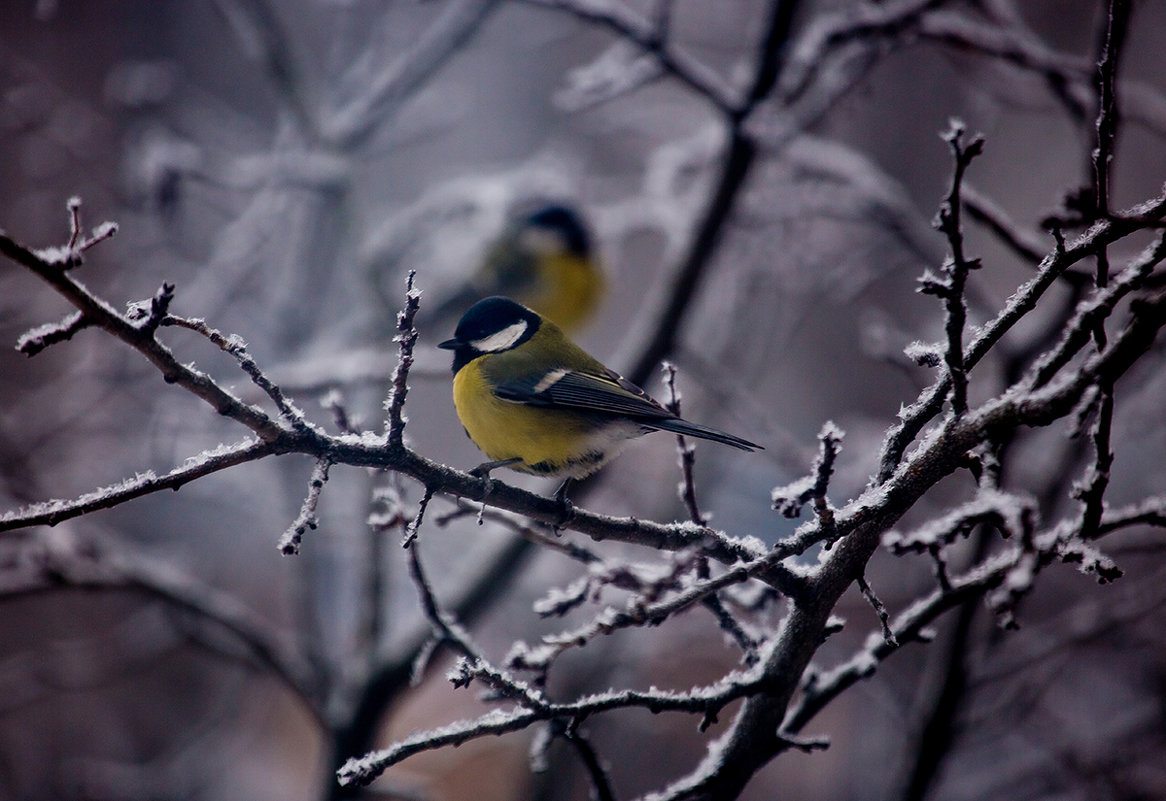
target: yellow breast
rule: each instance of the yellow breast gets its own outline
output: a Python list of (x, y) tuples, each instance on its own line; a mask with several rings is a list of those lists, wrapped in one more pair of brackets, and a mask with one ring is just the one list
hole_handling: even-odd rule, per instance
[(502, 400), (493, 395), (482, 374), (480, 358), (464, 366), (453, 378), (454, 403), (460, 420), (475, 445), (493, 461), (518, 458), (523, 461), (512, 468), (541, 475), (582, 477), (588, 475), (617, 453), (622, 441), (640, 432), (627, 426), (603, 426), (573, 413), (541, 408)]

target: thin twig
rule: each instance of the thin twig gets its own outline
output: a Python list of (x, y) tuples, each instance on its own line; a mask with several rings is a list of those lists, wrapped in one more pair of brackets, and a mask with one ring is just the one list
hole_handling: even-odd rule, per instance
[[(571, 630), (543, 637), (541, 645), (531, 648), (525, 647), (514, 650), (511, 664), (530, 670), (545, 671), (552, 661), (568, 649), (582, 647), (595, 638), (628, 628), (658, 625), (678, 613), (729, 587), (745, 582), (776, 569), (787, 575), (782, 582), (792, 597), (798, 597), (804, 590), (804, 584), (779, 564), (790, 555), (781, 546), (777, 547), (761, 558), (734, 567), (715, 577), (695, 582), (668, 598), (650, 603), (631, 603), (625, 610), (605, 609), (591, 621)], [(737, 640), (747, 655), (754, 653), (759, 643), (742, 631), (743, 638)]]
[[(1117, 78), (1122, 48), (1130, 18), (1130, 3), (1126, 0), (1110, 0), (1107, 18), (1106, 38), (1099, 67), (1098, 111), (1096, 125), (1097, 143), (1093, 153), (1094, 191), (1098, 219), (1108, 217), (1110, 212), (1110, 165), (1113, 158), (1120, 111), (1117, 96)], [(1104, 507), (1104, 496), (1110, 480), (1110, 471), (1114, 457), (1110, 447), (1114, 412), (1114, 385), (1108, 382), (1099, 386), (1098, 411), (1091, 435), (1095, 458), (1086, 481), (1075, 494), (1084, 504), (1084, 539), (1092, 538), (1100, 523)], [(1102, 247), (1096, 255), (1095, 287), (1103, 291), (1109, 283), (1109, 249)], [(1093, 338), (1098, 351), (1105, 347), (1107, 339), (1104, 319), (1098, 319), (1093, 327)]]
[(93, 327), (99, 327), (137, 350), (160, 371), (166, 381), (182, 387), (206, 402), (219, 413), (231, 417), (249, 428), (266, 441), (275, 441), (283, 431), (277, 423), (261, 411), (244, 403), (221, 387), (208, 376), (179, 362), (168, 348), (156, 339), (154, 332), (141, 329), (137, 321), (121, 314), (67, 274), (67, 269), (77, 263), (68, 251), (61, 253), (55, 250), (35, 252), (0, 232), (0, 254), (26, 267), (51, 286), (77, 308)]
[[(1058, 238), (1058, 244), (1043, 260), (1037, 274), (1017, 290), (993, 320), (984, 325), (965, 351), (964, 368), (969, 371), (1022, 319), (1033, 309), (1044, 294), (1068, 268), (1095, 253), (1097, 249), (1127, 236), (1134, 231), (1145, 229), (1147, 221), (1161, 220), (1166, 213), (1166, 192), (1128, 212), (1130, 219), (1114, 218), (1100, 221), (1070, 245)], [(889, 430), (883, 445), (879, 470), (872, 483), (876, 485), (887, 481), (899, 465), (908, 446), (928, 422), (941, 411), (943, 401), (951, 389), (951, 377), (945, 374), (921, 394), (916, 401), (903, 410), (900, 423)], [(1054, 230), (1054, 236), (1059, 238), (1059, 231)]]
[(864, 576), (859, 576), (856, 581), (859, 590), (875, 611), (880, 621), (883, 638), (887, 645), (893, 647), (897, 646), (898, 642), (889, 624), (889, 613), (886, 607), (874, 592)]
[(412, 545), (417, 536), (423, 518), (429, 504), (434, 494), (434, 490), (427, 486), (419, 503), (417, 512), (408, 525), (402, 539), (402, 546), (408, 548)]
[(258, 387), (273, 401), (283, 417), (294, 427), (300, 430), (306, 429), (308, 424), (301, 411), (289, 402), (278, 385), (268, 378), (248, 352), (246, 342), (237, 335), (226, 335), (210, 326), (202, 318), (185, 318), (168, 314), (160, 320), (160, 325), (179, 327), (201, 334), (224, 352), (236, 359), (243, 370), (257, 387)]
[[(677, 434), (676, 438), (682, 476), (682, 480), (679, 486), (679, 494), (689, 513), (689, 520), (700, 526), (708, 526), (708, 521), (701, 512), (697, 503), (694, 473), (695, 461), (695, 448), (681, 435)], [(662, 366), (668, 397), (665, 407), (673, 414), (679, 417), (681, 413), (681, 397), (675, 385), (677, 369), (672, 363), (665, 361)]]
[(412, 322), (420, 306), (420, 292), (414, 288), (415, 270), (411, 270), (407, 276), (406, 302), (402, 311), (398, 313), (397, 324), (398, 333), (395, 338), (399, 345), (399, 359), (392, 378), (390, 393), (385, 405), (388, 415), (386, 425), (387, 439), (390, 447), (399, 448), (403, 446), (403, 434), (406, 421), (403, 411), (408, 389), (408, 374), (414, 360), (413, 350), (419, 335)]
[(583, 765), (591, 782), (593, 791), (592, 798), (596, 801), (615, 801), (616, 797), (613, 788), (611, 778), (590, 741), (579, 729), (577, 723), (573, 722), (564, 727), (562, 736), (571, 744)]
[(940, 207), (935, 225), (947, 237), (950, 248), (950, 260), (944, 264), (942, 278), (928, 272), (921, 280), (920, 292), (938, 296), (944, 301), (946, 310), (945, 325), (947, 344), (944, 354), (951, 385), (951, 404), (954, 415), (958, 417), (966, 413), (968, 384), (963, 343), (963, 335), (967, 314), (965, 291), (969, 271), (980, 266), (978, 260), (967, 258), (964, 252), (961, 222), (961, 187), (964, 174), (971, 161), (983, 151), (983, 136), (976, 135), (965, 145), (963, 141), (965, 130), (962, 122), (953, 120), (949, 129), (943, 136), (952, 151), (954, 162), (953, 175), (949, 192)]
[(787, 518), (799, 517), (802, 507), (812, 502), (822, 536), (825, 541), (832, 542), (835, 537), (834, 511), (827, 498), (829, 483), (842, 439), (846, 434), (831, 421), (827, 421), (819, 433), (819, 451), (808, 475), (791, 484), (775, 488), (771, 492), (771, 506)]
[[(965, 181), (962, 186), (961, 197), (963, 207), (973, 220), (984, 225), (996, 235), (998, 239), (1023, 260), (1035, 266), (1040, 264), (1044, 258), (1046, 249), (1044, 240), (1034, 232), (1027, 231), (1018, 226), (998, 204)], [(1064, 272), (1065, 280), (1076, 281), (1082, 278), (1081, 273)]]
[(322, 490), (328, 479), (329, 470), (332, 463), (329, 458), (324, 457), (317, 460), (312, 472), (307, 493), (297, 517), (280, 538), (278, 544), (279, 550), (286, 555), (294, 555), (299, 553), (302, 538), (308, 529), (316, 530), (319, 522), (316, 516), (316, 510)]
[(72, 313), (59, 322), (46, 324), (30, 330), (22, 334), (17, 341), (16, 350), (30, 357), (35, 355), (51, 345), (70, 340), (76, 333), (89, 327), (91, 323), (80, 311)]

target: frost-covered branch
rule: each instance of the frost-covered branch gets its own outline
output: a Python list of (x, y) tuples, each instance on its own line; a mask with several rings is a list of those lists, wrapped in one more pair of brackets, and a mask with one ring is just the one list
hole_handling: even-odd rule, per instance
[(276, 405), (284, 419), (295, 428), (301, 430), (306, 429), (308, 425), (302, 412), (293, 405), (285, 396), (281, 388), (272, 381), (260, 368), (248, 352), (246, 342), (237, 335), (225, 335), (208, 325), (201, 318), (189, 319), (167, 314), (160, 321), (160, 326), (171, 326), (183, 328), (201, 334), (226, 353), (236, 359), (243, 370), (257, 387), (261, 389)]
[[(733, 798), (756, 769), (790, 746), (778, 734), (788, 706), (828, 625), (831, 610), (852, 582), (857, 580), (885, 532), (935, 484), (965, 464), (966, 454), (980, 443), (1025, 426), (1043, 426), (1070, 415), (1090, 386), (1117, 379), (1151, 347), (1166, 321), (1166, 292), (1159, 291), (1141, 298), (1125, 326), (1104, 352), (1090, 356), (1073, 372), (1055, 383), (1029, 392), (1008, 391), (933, 430), (919, 446), (881, 485), (873, 486), (834, 515), (838, 542), (806, 578), (808, 591), (794, 602), (773, 640), (777, 645), (759, 665), (770, 683), (765, 695), (748, 697), (732, 727), (708, 752), (716, 756), (662, 793), (662, 798)], [(1068, 541), (1071, 531), (1055, 531), (1056, 542), (1041, 550), (1042, 542), (1024, 535), (1006, 567), (986, 585), (978, 576), (973, 586), (996, 590), (990, 601), (999, 614), (1009, 616), (1016, 602), (1029, 588), (1043, 558), (1062, 551), (1080, 559), (1103, 578), (1112, 578), (1114, 566), (1098, 555), (1082, 552), (1082, 544)], [(820, 523), (806, 523), (798, 536), (812, 542), (821, 537)], [(905, 642), (911, 634), (911, 625), (890, 624), (897, 642)], [(958, 592), (958, 582), (950, 581), (936, 593)], [(870, 668), (868, 658), (854, 677)], [(889, 639), (878, 637), (884, 648)]]
[(16, 350), (30, 357), (35, 355), (51, 345), (70, 340), (76, 333), (89, 327), (90, 323), (81, 312), (73, 312), (58, 323), (48, 323), (29, 330), (22, 334), (17, 341)]
[[(345, 786), (364, 785), (408, 756), (507, 732), (536, 731), (536, 757), (555, 736), (571, 744), (600, 798), (615, 797), (614, 785), (582, 724), (619, 709), (695, 715), (704, 730), (734, 701), (733, 719), (707, 744), (706, 757), (652, 797), (668, 801), (736, 798), (759, 769), (786, 750), (822, 748), (824, 740), (797, 737), (819, 710), (909, 642), (926, 642), (945, 613), (981, 601), (1006, 625), (1021, 617), (1022, 601), (1052, 565), (1071, 564), (1104, 584), (1122, 573), (1096, 540), (1137, 525), (1166, 526), (1161, 497), (1115, 511), (1106, 505), (1118, 382), (1156, 353), (1166, 321), (1166, 193), (1123, 213), (1112, 212), (1107, 176), (1118, 139), (1117, 64), (1127, 11), (1115, 0), (1109, 17), (1112, 58), (1103, 59), (1097, 87), (1086, 59), (1057, 53), (993, 1), (947, 10), (942, 0), (886, 0), (816, 17), (801, 4), (772, 0), (752, 11), (751, 52), (723, 76), (693, 56), (679, 38), (690, 20), (667, 0), (637, 8), (604, 0), (526, 0), (526, 5), (571, 16), (613, 35), (614, 43), (568, 79), (568, 94), (601, 101), (668, 79), (719, 123), (724, 150), (694, 168), (711, 189), (690, 230), (674, 225), (669, 241), (689, 240), (660, 304), (642, 314), (648, 334), (628, 376), (641, 384), (688, 334), (685, 318), (736, 253), (717, 249), (741, 210), (741, 199), (770, 174), (756, 168), (829, 112), (888, 52), (922, 42), (1006, 64), (1009, 76), (1023, 70), (1085, 123), (1092, 89), (1099, 88), (1093, 194), (1081, 192), (1047, 244), (966, 185), (965, 176), (983, 140), (964, 141), (962, 125), (947, 134), (956, 161), (936, 236), (916, 219), (913, 199), (879, 169), (836, 158), (843, 148), (798, 155), (798, 172), (863, 191), (861, 207), (915, 257), (949, 246), (950, 258), (925, 285), (944, 301), (945, 341), (911, 350), (936, 376), (886, 433), (881, 454), (855, 454), (858, 470), (876, 472), (859, 497), (840, 503), (855, 465), (838, 460), (842, 432), (824, 424), (810, 475), (773, 491), (774, 508), (790, 518), (809, 504), (815, 513), (791, 534), (777, 515), (738, 535), (712, 529), (697, 497), (692, 448), (680, 442), (681, 495), (689, 521), (666, 523), (577, 511), (564, 525), (555, 500), (439, 464), (411, 448), (404, 435), (419, 295), (410, 279), (397, 331), (398, 360), (378, 365), (389, 384), (382, 425), (361, 431), (337, 396), (330, 400), (335, 436), (316, 426), (248, 352), (241, 339), (171, 312), (184, 296), (169, 282), (124, 314), (73, 279), (85, 253), (115, 230), (107, 225), (86, 236), (73, 200), (67, 245), (38, 252), (0, 235), (0, 252), (46, 281), (74, 305), (74, 313), (22, 335), (17, 346), (30, 355), (92, 329), (105, 331), (140, 352), (167, 381), (198, 397), (249, 435), (242, 442), (203, 453), (163, 477), (146, 474), (74, 500), (46, 502), (0, 516), (0, 531), (60, 522), (269, 456), (294, 455), (314, 464), (300, 510), (279, 544), (291, 552), (317, 523), (317, 504), (333, 464), (392, 471), (393, 490), (415, 480), (422, 490), (414, 515), (398, 491), (368, 519), (378, 547), (403, 530), (406, 562), (423, 611), (415, 631), (393, 632), (402, 651), (384, 656), (381, 585), (364, 597), (377, 610), (354, 627), (367, 647), (357, 686), (317, 700), (327, 676), (306, 677), (248, 622), (231, 629), (258, 652), (258, 662), (302, 693), (333, 738), (332, 764)], [(264, 67), (299, 123), (287, 152), (256, 159), (254, 187), (271, 174), (347, 192), (351, 150), (369, 142), (433, 74), (452, 59), (499, 3), (495, 0), (454, 0), (428, 15), (429, 26), (397, 61), (377, 67), (372, 58), (346, 66), (335, 110), (319, 113), (305, 101), (300, 64), (266, 0), (220, 0), (238, 41)], [(472, 616), (522, 550), (509, 547), (448, 605), (441, 602), (420, 556), (424, 522), (438, 497), (482, 505), (478, 520), (498, 520), (530, 542), (574, 559), (577, 573), (534, 605), (544, 617), (573, 615), (559, 632), (513, 645), (501, 660), (474, 641)], [(743, 652), (741, 661), (704, 687), (659, 689), (650, 674), (639, 690), (623, 687), (563, 698), (547, 675), (560, 655), (613, 635), (637, 645), (644, 631), (702, 606)], [(407, 736), (388, 748), (346, 761), (372, 747), (386, 708), (412, 672), (418, 677), (440, 646), (459, 656), (449, 676), (456, 688), (479, 681), (498, 707), (479, 717)], [(1016, 487), (1006, 452), (1027, 428), (1055, 424), (1091, 435), (1069, 465), (1040, 478), (1052, 486), (1082, 471), (1078, 506), (1042, 530), (1040, 516), (1060, 507), (1064, 486)], [(1037, 272), (980, 328), (967, 312), (967, 298), (978, 298), (974, 260), (965, 255), (962, 216), (981, 222)], [(161, 338), (187, 337), (192, 331), (235, 359), (262, 393), (263, 407), (246, 404), (211, 377), (177, 361)], [(813, 668), (821, 643), (839, 629), (838, 603), (856, 587), (880, 618), (863, 647), (830, 671)], [(868, 582), (873, 557), (932, 559), (936, 581), (920, 598), (907, 602)], [(920, 505), (943, 482), (941, 506), (919, 525)], [(612, 554), (580, 537), (653, 549)], [(1042, 316), (1052, 286), (1068, 281), (1074, 286)], [(347, 705), (353, 719), (337, 724), (318, 711)], [(373, 586), (384, 561), (374, 547), (365, 582)], [(741, 487), (773, 486), (774, 479), (748, 473)], [(1096, 278), (1087, 286), (1081, 264), (1093, 258)], [(1130, 258), (1129, 236), (1151, 245)], [(543, 523), (582, 535), (547, 536)], [(229, 616), (205, 602), (207, 620)]]
[(137, 350), (159, 370), (166, 381), (186, 389), (206, 402), (220, 414), (231, 417), (249, 428), (267, 443), (277, 439), (281, 431), (280, 426), (260, 410), (247, 405), (221, 387), (208, 375), (180, 363), (169, 349), (155, 337), (156, 329), (141, 324), (150, 320), (148, 316), (144, 320), (120, 313), (73, 278), (69, 271), (79, 263), (79, 248), (61, 248), (33, 251), (0, 232), (0, 254), (25, 267), (51, 286), (77, 308), (91, 327), (101, 328)]
[(388, 442), (391, 447), (403, 447), (403, 437), (406, 420), (403, 411), (408, 389), (408, 374), (414, 360), (413, 350), (418, 338), (418, 333), (414, 326), (414, 319), (420, 306), (420, 293), (414, 289), (415, 271), (410, 271), (407, 278), (406, 299), (404, 308), (398, 315), (396, 340), (399, 345), (398, 361), (392, 377), (389, 397), (384, 404), (387, 411), (386, 431)]
[(946, 313), (945, 326), (947, 341), (944, 356), (952, 389), (951, 394), (952, 412), (958, 416), (967, 411), (967, 393), (968, 381), (964, 361), (963, 337), (967, 314), (965, 290), (969, 272), (980, 267), (979, 260), (967, 258), (964, 252), (961, 219), (962, 204), (961, 193), (963, 177), (972, 160), (982, 152), (984, 140), (979, 134), (965, 144), (963, 140), (964, 124), (953, 119), (950, 129), (943, 135), (953, 154), (954, 164), (952, 182), (948, 195), (940, 207), (935, 225), (948, 239), (951, 257), (942, 267), (943, 276), (939, 277), (927, 272), (921, 280), (920, 292), (935, 295), (944, 301)]
[[(548, 703), (540, 709), (496, 709), (472, 720), (460, 721), (438, 729), (415, 733), (388, 748), (348, 762), (338, 777), (342, 784), (367, 784), (393, 765), (415, 754), (451, 745), (459, 745), (478, 738), (520, 731), (538, 722), (555, 719), (580, 719), (616, 709), (641, 708), (653, 713), (676, 712), (703, 715), (702, 729), (715, 722), (717, 713), (734, 700), (761, 691), (766, 681), (757, 667), (742, 671), (732, 671), (716, 683), (682, 692), (621, 690), (592, 694), (568, 703)], [(479, 666), (467, 665), (471, 670)]]
[[(829, 671), (808, 671), (800, 699), (790, 710), (782, 729), (797, 733), (832, 700), (854, 683), (872, 677), (881, 663), (903, 646), (911, 642), (929, 642), (935, 635), (929, 627), (946, 611), (981, 598), (1007, 584), (1009, 593), (1022, 592), (1031, 588), (1035, 573), (1055, 559), (1078, 565), (1083, 572), (1095, 575), (1103, 583), (1120, 576), (1120, 570), (1106, 557), (1095, 551), (1084, 554), (1080, 549), (1081, 525), (1064, 522), (1033, 537), (1033, 550), (1019, 544), (988, 558), (961, 575), (950, 579), (949, 586), (934, 590), (894, 617), (890, 624), (898, 642), (892, 642), (873, 634), (862, 649)], [(1157, 498), (1142, 505), (1105, 514), (1106, 532), (1148, 522), (1162, 525), (1162, 498)], [(899, 540), (892, 537), (885, 544), (897, 553), (902, 553)], [(1029, 561), (1030, 554), (1036, 554), (1036, 561)]]
[(0, 532), (40, 525), (51, 525), (99, 510), (112, 508), (143, 496), (165, 490), (176, 490), (191, 482), (211, 474), (279, 453), (278, 449), (267, 443), (248, 439), (235, 444), (212, 449), (190, 458), (182, 465), (161, 476), (149, 471), (142, 472), (117, 484), (101, 488), (69, 500), (56, 499), (39, 502), (17, 509), (0, 513)]
[(811, 503), (822, 531), (827, 541), (832, 540), (834, 510), (827, 500), (827, 491), (844, 432), (833, 423), (828, 421), (819, 433), (819, 452), (809, 474), (788, 485), (774, 488), (771, 492), (771, 503), (773, 508), (785, 517), (792, 518), (800, 516), (801, 510), (806, 504)]
[[(708, 526), (708, 521), (701, 512), (697, 502), (694, 472), (695, 462), (695, 447), (682, 435), (677, 434), (676, 438), (682, 476), (679, 486), (679, 496), (687, 508), (691, 522), (700, 526)], [(679, 417), (681, 413), (681, 396), (675, 385), (676, 366), (666, 361), (663, 366), (668, 398), (665, 406), (673, 414)]]
[[(599, 588), (607, 585), (636, 592), (628, 601), (624, 609), (606, 608), (591, 621), (571, 630), (544, 636), (540, 645), (533, 646), (516, 642), (507, 661), (513, 668), (533, 671), (544, 675), (558, 656), (572, 648), (584, 647), (598, 637), (629, 628), (660, 625), (674, 615), (712, 597), (717, 593), (768, 572), (781, 571), (784, 577), (781, 583), (790, 593), (803, 592), (798, 578), (780, 565), (789, 554), (781, 550), (775, 550), (758, 559), (734, 567), (715, 577), (693, 580), (624, 565), (594, 564), (587, 576), (575, 582), (565, 590), (556, 590), (535, 605), (536, 611), (545, 616), (562, 615), (577, 607)], [(759, 643), (744, 635), (746, 642), (741, 642), (743, 632), (730, 632), (742, 646), (750, 663)]]
[[(1166, 215), (1166, 192), (1129, 210), (1117, 218), (1100, 221), (1072, 242), (1056, 248), (1043, 259), (1036, 275), (1017, 290), (992, 320), (982, 326), (965, 350), (964, 368), (969, 371), (976, 366), (1017, 323), (1033, 310), (1045, 293), (1067, 269), (1094, 254), (1101, 248), (1163, 220)], [(944, 374), (901, 414), (901, 422), (889, 430), (885, 440), (876, 482), (886, 481), (899, 465), (905, 450), (927, 423), (941, 411), (943, 400), (951, 389), (951, 378)], [(1151, 258), (1146, 269), (1151, 269), (1158, 263)], [(1111, 303), (1115, 303), (1121, 298), (1115, 297)]]
[[(1109, 0), (1105, 43), (1099, 65), (1096, 129), (1096, 145), (1093, 152), (1093, 193), (1097, 218), (1106, 218), (1110, 212), (1110, 178), (1119, 114), (1118, 100), (1116, 93), (1119, 57), (1128, 26), (1131, 8), (1128, 0)], [(1091, 539), (1099, 525), (1104, 509), (1104, 497), (1110, 481), (1110, 471), (1114, 457), (1110, 447), (1115, 404), (1113, 383), (1106, 382), (1098, 385), (1095, 417), (1090, 435), (1094, 451), (1094, 459), (1084, 479), (1074, 487), (1074, 495), (1084, 506), (1084, 538)], [(1097, 253), (1094, 283), (1099, 290), (1104, 290), (1109, 282), (1110, 263), (1108, 250), (1103, 248)], [(1107, 340), (1105, 319), (1097, 319), (1092, 329), (1093, 339), (1098, 350), (1105, 348)], [(1159, 237), (1159, 247), (1166, 241), (1166, 237)]]
[(326, 458), (321, 458), (315, 463), (309, 483), (309, 487), (299, 514), (295, 520), (279, 539), (278, 546), (281, 552), (288, 555), (298, 554), (303, 536), (308, 529), (316, 529), (319, 523), (315, 513), (323, 487), (327, 481), (331, 462)]
[[(143, 331), (141, 311), (123, 315), (67, 275), (64, 268), (80, 262), (75, 250), (58, 249), (60, 256), (53, 262), (0, 233), (0, 253), (30, 269), (71, 301), (92, 324), (135, 348), (154, 364), (164, 378), (208, 402), (217, 412), (259, 433), (260, 439), (207, 451), (162, 477), (147, 473), (76, 499), (46, 502), (0, 515), (0, 531), (58, 522), (99, 509), (109, 508), (163, 489), (176, 489), (204, 475), (268, 456), (295, 453), (336, 464), (387, 468), (411, 476), (434, 491), (483, 502), (550, 524), (558, 523), (562, 513), (555, 501), (490, 479), (484, 482), (481, 478), (440, 465), (410, 450), (400, 440), (392, 442), (373, 432), (330, 436), (314, 425), (283, 425), (260, 409), (243, 403), (208, 375), (179, 363), (153, 331)], [(666, 550), (681, 550), (700, 544), (709, 557), (731, 564), (763, 556), (765, 549), (755, 541), (730, 537), (711, 528), (680, 523), (665, 525), (647, 521), (598, 515), (579, 509), (567, 527), (599, 540), (616, 539)], [(174, 317), (162, 312), (160, 322), (196, 331), (239, 359), (245, 369), (294, 422), (301, 418), (276, 385), (246, 356), (240, 339), (214, 331), (202, 321)], [(387, 406), (402, 413), (407, 366), (395, 373), (403, 386)], [(412, 355), (409, 335), (402, 340), (402, 360)], [(410, 289), (406, 308), (415, 308), (417, 294)], [(404, 314), (405, 325), (412, 330), (411, 318)]]

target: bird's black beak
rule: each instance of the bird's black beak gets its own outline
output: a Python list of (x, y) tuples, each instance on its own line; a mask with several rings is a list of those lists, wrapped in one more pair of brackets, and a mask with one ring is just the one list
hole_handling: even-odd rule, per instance
[(455, 350), (462, 344), (461, 341), (456, 338), (451, 338), (438, 344), (437, 347), (441, 349), (451, 350)]

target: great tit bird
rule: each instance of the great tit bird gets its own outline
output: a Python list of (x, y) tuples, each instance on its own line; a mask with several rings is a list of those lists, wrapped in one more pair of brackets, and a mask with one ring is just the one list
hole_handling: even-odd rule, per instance
[(539, 205), (515, 216), (488, 250), (481, 267), (467, 285), (435, 307), (434, 319), (451, 318), (479, 299), (494, 295), (506, 295), (529, 307), (566, 330), (575, 331), (591, 318), (601, 300), (605, 283), (589, 232), (580, 215), (568, 206), (555, 203)]
[(569, 340), (555, 323), (506, 297), (491, 297), (474, 304), (459, 321), (454, 336), (437, 347), (453, 351), (453, 396), (457, 413), (469, 437), (492, 460), (477, 468), (478, 472), (504, 466), (523, 472), (566, 479), (556, 496), (563, 498), (569, 480), (588, 476), (614, 457), (628, 440), (658, 429), (715, 441), (748, 451), (761, 448), (753, 442), (683, 419), (671, 413), (635, 385), (608, 368)]

